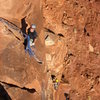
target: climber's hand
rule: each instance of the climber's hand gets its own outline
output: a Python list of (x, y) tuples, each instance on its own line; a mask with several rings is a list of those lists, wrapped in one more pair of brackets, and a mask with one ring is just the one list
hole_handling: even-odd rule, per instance
[(31, 48), (32, 47), (35, 47), (35, 43), (33, 42), (34, 43), (30, 43)]
[(33, 41), (32, 46), (35, 46), (35, 43)]

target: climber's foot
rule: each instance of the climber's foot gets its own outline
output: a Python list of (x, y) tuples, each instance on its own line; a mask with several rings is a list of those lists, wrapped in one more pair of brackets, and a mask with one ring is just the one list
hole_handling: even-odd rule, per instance
[(38, 61), (39, 64), (43, 64), (43, 62), (42, 61)]

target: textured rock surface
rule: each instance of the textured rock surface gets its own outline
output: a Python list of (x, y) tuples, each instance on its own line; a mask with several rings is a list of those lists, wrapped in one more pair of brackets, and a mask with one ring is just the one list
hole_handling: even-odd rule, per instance
[[(40, 4), (40, 0), (28, 0), (30, 1), (25, 0), (21, 0), (19, 4), (19, 0), (14, 1), (12, 0), (5, 0), (7, 1), (1, 0), (0, 3), (0, 83), (11, 98), (13, 100), (36, 100), (41, 100), (42, 96), (42, 92), (41, 92), (43, 89), (42, 85), (43, 83), (42, 82), (44, 78), (44, 69), (43, 65), (38, 64), (34, 59), (34, 58), (29, 57), (28, 53), (26, 54), (25, 55), (24, 47), (23, 43), (24, 41), (23, 37), (20, 32), (20, 29), (24, 23), (22, 23), (22, 19), (26, 16), (26, 20), (25, 18), (26, 24), (26, 28), (28, 25), (33, 23), (37, 25), (38, 39), (36, 43), (36, 48), (38, 52), (36, 52), (38, 57), (43, 60), (44, 54), (43, 48), (44, 44), (44, 38), (43, 33), (40, 34), (42, 26), (42, 17)], [(0, 98), (5, 96), (2, 96), (1, 91), (5, 91), (0, 89)], [(11, 99), (7, 99), (5, 100), (9, 100)], [(41, 40), (42, 37), (42, 42)]]
[[(41, 9), (40, 2), (41, 4), (40, 0), (20, 0), (20, 3), (19, 0), (14, 1), (12, 0), (5, 0), (7, 1), (3, 0), (0, 0), (0, 17), (2, 17), (6, 19), (7, 19), (13, 23), (14, 23), (19, 26), (21, 26), (21, 19), (22, 19), (26, 16), (27, 18), (26, 19), (29, 24), (30, 24), (34, 23), (38, 25), (37, 29), (38, 28), (39, 31), (41, 28), (41, 23), (42, 25), (41, 20), (42, 16), (41, 11)], [(38, 16), (38, 21), (37, 19)]]
[[(26, 15), (26, 20), (27, 24), (35, 23), (37, 26), (37, 30), (40, 34), (37, 42), (36, 47), (38, 51), (38, 55), (45, 59), (44, 52), (46, 51), (46, 64), (45, 68), (40, 66), (35, 60), (30, 58), (24, 51), (23, 46), (23, 41), (19, 40), (20, 36), (15, 30), (10, 29), (4, 23), (0, 23), (0, 80), (1, 84), (8, 93), (12, 100), (23, 100), (21, 99), (30, 100), (46, 100), (61, 100), (66, 100), (64, 95), (65, 91), (69, 96), (70, 100), (99, 100), (100, 96), (100, 38), (100, 1), (98, 0), (44, 0), (40, 2), (40, 0), (19, 0), (14, 1), (12, 0), (0, 0), (0, 17), (5, 18), (19, 27), (21, 27), (21, 21)], [(60, 83), (56, 92), (54, 89), (54, 87), (51, 76), (53, 75), (56, 76)], [(47, 41), (45, 43), (49, 41), (50, 45), (46, 44), (45, 51), (44, 48), (44, 34)], [(47, 78), (43, 81), (45, 75), (44, 72), (47, 72)], [(44, 23), (44, 31), (41, 31), (42, 25)], [(45, 92), (45, 88), (48, 83), (47, 90)], [(43, 22), (42, 19), (42, 12), (43, 14)], [(43, 10), (43, 12), (40, 11)]]
[[(60, 85), (56, 94), (54, 95), (53, 91), (51, 94), (48, 98), (52, 100), (52, 96), (54, 100), (65, 100), (64, 93), (62, 92), (63, 88), (69, 94), (70, 98), (70, 100), (99, 100), (100, 96), (100, 71), (99, 73), (100, 67), (100, 9), (100, 1), (98, 0), (53, 0), (44, 0), (43, 9), (43, 13), (45, 24), (44, 23), (44, 28), (49, 30), (48, 31), (52, 34), (56, 34), (54, 35), (60, 34), (60, 36), (64, 36), (64, 45), (67, 47), (61, 46), (58, 42), (58, 45), (55, 43), (54, 51), (55, 49), (54, 55), (61, 55), (57, 58), (53, 59), (53, 55), (51, 61), (54, 60), (54, 62), (49, 63), (50, 67), (52, 71), (47, 73), (55, 74), (57, 78), (62, 82), (64, 83), (60, 83), (61, 87)], [(59, 65), (54, 66), (55, 63), (59, 63), (64, 65), (59, 69)], [(63, 87), (63, 84), (69, 85), (71, 87)], [(61, 56), (66, 52), (65, 57)], [(51, 53), (52, 47), (50, 47), (50, 52), (48, 53)], [(61, 94), (63, 98), (58, 98)], [(55, 96), (57, 95), (58, 93), (58, 97)]]
[[(0, 29), (1, 27), (0, 34), (1, 34), (0, 37), (0, 82), (3, 83), (10, 85), (11, 85), (7, 90), (10, 95), (12, 99), (13, 100), (22, 100), (22, 97), (23, 99), (25, 95), (27, 95), (29, 94), (30, 98), (29, 100), (31, 100), (33, 98), (38, 98), (33, 95), (31, 95), (30, 91), (33, 90), (35, 90), (37, 94), (35, 95), (40, 97), (41, 97), (41, 93), (42, 87), (41, 89), (42, 82), (43, 76), (44, 78), (43, 69), (44, 69), (43, 66), (39, 65), (34, 59), (35, 58), (30, 58), (28, 54), (25, 54), (23, 42), (23, 38), (22, 41), (15, 37), (14, 33), (8, 30), (9, 27), (5, 29), (4, 24), (2, 23), (0, 23)], [(16, 94), (14, 95), (13, 94), (14, 89), (16, 92)], [(39, 54), (42, 55), (43, 55), (42, 52)], [(9, 89), (10, 87), (13, 89)], [(27, 90), (26, 91), (26, 92), (23, 91)], [(29, 93), (27, 91), (29, 90)], [(22, 37), (21, 34), (20, 36)], [(43, 56), (39, 56), (41, 57)], [(22, 94), (23, 96), (21, 96)], [(16, 96), (14, 97), (12, 96)], [(16, 97), (16, 99), (14, 98)], [(18, 90), (15, 90), (16, 89)]]

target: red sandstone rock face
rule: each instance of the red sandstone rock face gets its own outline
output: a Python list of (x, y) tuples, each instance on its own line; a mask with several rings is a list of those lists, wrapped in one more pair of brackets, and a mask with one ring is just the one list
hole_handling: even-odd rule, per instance
[[(100, 67), (100, 13), (99, 8), (100, 10), (100, 1), (98, 0), (53, 0), (45, 0), (41, 1), (43, 3), (43, 7), (41, 5), (39, 0), (19, 0), (14, 1), (12, 0), (0, 0), (0, 17), (2, 17), (17, 25), (19, 27), (21, 27), (21, 19), (26, 16), (26, 20), (28, 24), (36, 23), (37, 27), (37, 31), (40, 32), (42, 24), (42, 19), (41, 8), (43, 8), (44, 28), (45, 30), (39, 34), (39, 38), (36, 44), (37, 49), (41, 52), (38, 54), (45, 58), (43, 53), (44, 51), (43, 47), (44, 45), (44, 32), (46, 35), (46, 41), (45, 39), (46, 47), (46, 64), (45, 71), (48, 71), (47, 75), (48, 77), (47, 100), (65, 100), (64, 93), (68, 93), (70, 100), (99, 100), (100, 96), (100, 71), (99, 73)], [(39, 66), (34, 60), (29, 58), (29, 56), (25, 54), (23, 47), (23, 38), (19, 35), (18, 31), (11, 28), (12, 32), (8, 30), (8, 27), (1, 23), (0, 24), (0, 78), (1, 84), (9, 94), (13, 100), (23, 100), (21, 99), (30, 100), (40, 100), (45, 98), (44, 91), (45, 84), (46, 80), (42, 84), (42, 79), (44, 79), (44, 67)], [(56, 92), (53, 92), (53, 87), (51, 77), (50, 77), (53, 73), (59, 80), (61, 82)], [(19, 37), (22, 41), (18, 40), (14, 35), (14, 34)]]
[(21, 1), (17, 0), (16, 1), (12, 0), (5, 0), (7, 1), (3, 0), (0, 0), (0, 17), (6, 18), (7, 19), (13, 23), (21, 27), (21, 19), (25, 17), (26, 15), (26, 21), (30, 24), (34, 23), (38, 26), (37, 28), (39, 31), (40, 33), (42, 22), (41, 24), (42, 18), (42, 16), (40, 2), (41, 4), (40, 0), (27, 0), (29, 1), (25, 0), (19, 0)]
[[(56, 34), (62, 33), (60, 34), (64, 35), (66, 47), (67, 47), (65, 58), (58, 58), (64, 60), (64, 64), (63, 67), (60, 72), (54, 74), (59, 78), (59, 75), (60, 77), (63, 69), (63, 77), (62, 79), (65, 84), (70, 86), (70, 89), (66, 87), (66, 89), (66, 90), (70, 97), (70, 100), (99, 100), (100, 96), (100, 71), (99, 73), (100, 67), (100, 20), (100, 1), (98, 0), (85, 0), (87, 1), (81, 0), (53, 0), (55, 1), (49, 0), (45, 0), (44, 2), (43, 9), (43, 13), (45, 22), (44, 26), (46, 29), (50, 29), (50, 30)], [(62, 86), (63, 87), (59, 88), (56, 94), (60, 95), (62, 94), (62, 100), (66, 100), (65, 99), (64, 94), (61, 89), (61, 88), (65, 90), (65, 88)], [(62, 56), (64, 51), (65, 53), (65, 49), (62, 49), (62, 53), (60, 50), (60, 53)], [(55, 100), (61, 100), (61, 99), (57, 99), (59, 97), (53, 97), (56, 98)], [(58, 69), (57, 66), (55, 67), (56, 71)], [(59, 53), (58, 52), (56, 53), (55, 51), (55, 55)], [(55, 47), (56, 49), (56, 45), (55, 43)], [(56, 62), (57, 64), (57, 59)]]
[[(8, 30), (10, 28), (8, 27), (5, 28), (3, 23), (0, 23), (0, 41), (0, 81), (3, 85), (7, 84), (7, 86), (4, 86), (6, 90), (9, 94), (10, 95), (12, 100), (21, 100), (25, 98), (26, 95), (26, 100), (28, 99), (27, 96), (28, 95), (30, 99), (29, 100), (33, 99), (37, 100), (37, 97), (40, 100), (41, 100), (41, 93), (42, 89), (41, 84), (42, 86), (42, 80), (44, 76), (43, 71), (44, 68), (35, 61), (34, 58), (30, 58), (28, 54), (25, 54), (23, 42), (23, 39), (21, 40), (18, 39), (18, 35), (17, 38), (14, 35), (14, 33)], [(15, 91), (15, 94), (13, 94), (13, 91)], [(40, 53), (40, 55), (44, 55), (42, 54)], [(20, 36), (22, 37), (21, 34)], [(33, 93), (34, 95), (32, 95)], [(34, 93), (35, 91), (35, 94)]]
[[(37, 25), (38, 39), (36, 43), (36, 48), (38, 52), (36, 52), (38, 57), (43, 60), (44, 54), (43, 48), (44, 44), (44, 37), (42, 32), (41, 33), (42, 26), (42, 17), (40, 4), (40, 0), (29, 0), (31, 1), (23, 0), (15, 0), (17, 1), (9, 0), (5, 0), (7, 1), (1, 0), (0, 3), (0, 86), (3, 86), (6, 91), (8, 93), (12, 100), (41, 100), (42, 96), (41, 92), (43, 89), (42, 85), (42, 81), (44, 78), (44, 67), (36, 62), (36, 61), (27, 54), (25, 54), (24, 47), (23, 43), (24, 41), (23, 37), (20, 32), (21, 24), (21, 19), (25, 17), (26, 15), (26, 23), (31, 24), (33, 23)], [(2, 20), (2, 18), (3, 18), (9, 21), (6, 24), (5, 20)], [(0, 98), (4, 98), (7, 100), (6, 95), (3, 96), (5, 97), (0, 97)], [(14, 24), (9, 24), (10, 21), (11, 23), (13, 23)], [(17, 27), (13, 26), (16, 25), (17, 25)], [(42, 37), (42, 42), (41, 40)], [(1, 93), (1, 89), (0, 91)]]

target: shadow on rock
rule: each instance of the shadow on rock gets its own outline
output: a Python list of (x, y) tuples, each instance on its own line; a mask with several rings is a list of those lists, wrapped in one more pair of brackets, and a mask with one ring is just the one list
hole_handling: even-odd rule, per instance
[(7, 92), (1, 84), (0, 85), (0, 100), (12, 100), (8, 93)]

